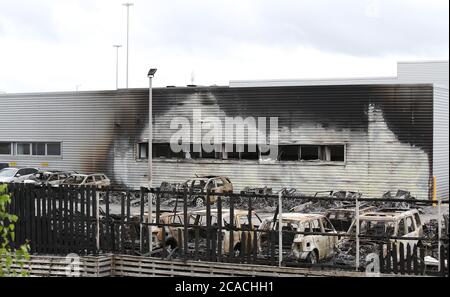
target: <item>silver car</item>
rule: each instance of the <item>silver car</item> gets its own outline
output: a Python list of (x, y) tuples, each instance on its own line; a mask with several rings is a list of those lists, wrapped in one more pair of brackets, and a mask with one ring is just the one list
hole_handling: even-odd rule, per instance
[(27, 179), (32, 175), (40, 171), (36, 168), (27, 167), (21, 168), (12, 167), (8, 167), (1, 170), (0, 171), (0, 183), (18, 183), (22, 182)]

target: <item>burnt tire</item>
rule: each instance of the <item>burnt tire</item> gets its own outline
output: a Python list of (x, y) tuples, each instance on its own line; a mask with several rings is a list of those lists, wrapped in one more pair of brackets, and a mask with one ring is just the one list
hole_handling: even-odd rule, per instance
[(314, 251), (313, 251), (309, 253), (306, 259), (306, 263), (311, 264), (317, 264), (318, 262), (318, 256), (316, 252)]
[(204, 198), (202, 197), (195, 197), (193, 200), (192, 205), (195, 207), (204, 207), (206, 206), (206, 202)]

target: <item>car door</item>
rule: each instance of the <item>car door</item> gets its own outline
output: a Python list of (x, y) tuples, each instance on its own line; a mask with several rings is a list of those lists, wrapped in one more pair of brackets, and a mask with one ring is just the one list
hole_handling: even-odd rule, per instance
[[(403, 237), (417, 238), (420, 236), (419, 233), (419, 227), (418, 229), (415, 223), (415, 219), (413, 215), (410, 215), (404, 219), (405, 223), (404, 225), (405, 231), (404, 230), (405, 235)], [(411, 253), (413, 250), (413, 246), (417, 244), (419, 240), (400, 240), (399, 242), (403, 243), (405, 255), (406, 255), (407, 251), (408, 244), (410, 245), (410, 249)]]
[(21, 168), (23, 169), (19, 169), (15, 177), (16, 177), (15, 180), (17, 182), (22, 182), (30, 176), (35, 173), (37, 173), (37, 169), (36, 172), (30, 168)]
[[(328, 240), (327, 236), (319, 235), (310, 235), (313, 237), (313, 241), (315, 246), (319, 252), (319, 260), (320, 260), (327, 257), (326, 253), (328, 244)], [(321, 219), (315, 219), (310, 222), (312, 232), (317, 233), (324, 233), (324, 230), (321, 221)]]
[(332, 256), (334, 252), (334, 248), (337, 242), (337, 236), (335, 236), (336, 232), (333, 225), (332, 224), (328, 218), (325, 217), (321, 219), (322, 226), (324, 231), (324, 233), (328, 233), (331, 235), (329, 236), (324, 236), (322, 237), (326, 237), (326, 244), (324, 252), (324, 256), (328, 257)]

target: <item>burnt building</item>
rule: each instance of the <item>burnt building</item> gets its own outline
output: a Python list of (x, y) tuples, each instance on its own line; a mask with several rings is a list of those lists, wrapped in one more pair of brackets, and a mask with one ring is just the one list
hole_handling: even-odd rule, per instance
[[(432, 178), (436, 175), (438, 196), (448, 198), (448, 86), (431, 78), (414, 76), (414, 81), (397, 78), (299, 81), (248, 81), (230, 82), (229, 86), (202, 86), (153, 88), (153, 186), (158, 186), (162, 181), (181, 182), (195, 175), (224, 175), (229, 177), (237, 190), (247, 186), (266, 186), (274, 188), (293, 187), (306, 194), (333, 189), (342, 189), (362, 192), (365, 197), (379, 197), (388, 190), (405, 189), (420, 199), (429, 199), (432, 194)], [(104, 172), (118, 185), (137, 187), (147, 184), (148, 100), (148, 89), (121, 89), (112, 91), (99, 91), (11, 94), (0, 94), (0, 162), (18, 166), (31, 166), (83, 172)], [(170, 141), (177, 129), (171, 126), (175, 118), (185, 118), (192, 126), (205, 124), (212, 117), (223, 121), (227, 118), (267, 118), (278, 118), (278, 152), (275, 157), (266, 155), (260, 150), (250, 151), (248, 134), (235, 135), (236, 142), (244, 143), (242, 152), (226, 152), (222, 150), (194, 152), (174, 152), (170, 147)], [(201, 111), (201, 121), (193, 116), (196, 109)], [(191, 134), (191, 143), (183, 143), (189, 148), (196, 144)], [(221, 148), (227, 145), (224, 141), (214, 145)]]

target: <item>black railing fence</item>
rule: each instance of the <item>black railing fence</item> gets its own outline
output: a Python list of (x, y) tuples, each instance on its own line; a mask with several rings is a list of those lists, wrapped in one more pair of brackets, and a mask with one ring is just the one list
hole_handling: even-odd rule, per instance
[[(15, 231), (15, 245), (29, 241), (32, 254), (60, 254), (77, 253), (81, 255), (105, 253), (118, 253), (153, 256), (168, 259), (172, 258), (223, 262), (244, 263), (284, 266), (292, 266), (360, 270), (377, 273), (448, 275), (448, 228), (441, 229), (442, 218), (438, 218), (438, 231), (431, 236), (422, 232), (422, 226), (404, 225), (393, 220), (389, 228), (381, 225), (365, 233), (359, 226), (340, 233), (334, 229), (331, 222), (346, 221), (344, 225), (349, 226), (370, 211), (392, 212), (397, 203), (408, 204), (411, 219), (418, 219), (417, 207), (435, 204), (437, 208), (449, 201), (439, 202), (415, 199), (318, 197), (292, 196), (283, 191), (278, 194), (218, 193), (184, 189), (173, 191), (163, 191), (159, 188), (137, 190), (67, 186), (53, 187), (49, 186), (39, 187), (27, 184), (9, 184), (8, 188), (13, 202), (8, 207), (8, 211), (19, 216)], [(294, 206), (309, 205), (308, 213), (295, 212)], [(200, 198), (204, 203), (203, 207), (193, 202)], [(394, 231), (400, 228), (406, 229), (405, 235)]]

